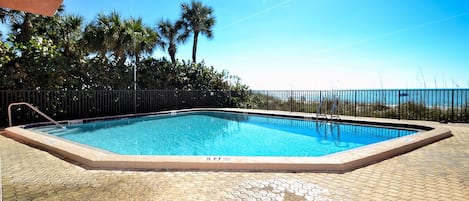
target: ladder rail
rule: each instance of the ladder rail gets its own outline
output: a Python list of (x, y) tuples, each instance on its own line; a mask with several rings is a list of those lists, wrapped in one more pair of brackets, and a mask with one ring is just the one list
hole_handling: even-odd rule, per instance
[(322, 109), (323, 105), (323, 101), (325, 100), (325, 97), (323, 97), (322, 99), (321, 97), (319, 104), (317, 108), (316, 115), (316, 121), (318, 121), (320, 117), (327, 119), (327, 114), (323, 114), (322, 112), (323, 108)]
[(62, 125), (47, 115), (42, 112), (37, 108), (30, 104), (26, 102), (18, 102), (16, 103), (11, 103), (8, 107), (8, 112), (9, 124), (10, 128), (12, 125), (12, 121), (11, 108), (14, 106), (25, 105), (39, 114), (43, 117), (45, 118), (54, 124), (62, 128), (63, 129), (66, 127)]
[(330, 116), (331, 114), (331, 120), (330, 118), (331, 122), (332, 122), (335, 117), (336, 120), (340, 120), (339, 109), (339, 96), (337, 96), (339, 95), (335, 96), (335, 98), (333, 102), (333, 105), (331, 109)]
[(324, 121), (328, 121), (332, 122), (335, 120), (340, 120), (339, 109), (339, 97), (337, 94), (332, 100), (332, 106), (330, 110), (330, 120), (327, 113), (327, 107), (325, 113), (322, 113), (323, 105), (324, 101), (328, 101), (326, 99), (326, 97), (321, 98), (319, 104), (317, 108), (316, 115), (316, 121), (319, 121), (319, 118), (324, 118)]

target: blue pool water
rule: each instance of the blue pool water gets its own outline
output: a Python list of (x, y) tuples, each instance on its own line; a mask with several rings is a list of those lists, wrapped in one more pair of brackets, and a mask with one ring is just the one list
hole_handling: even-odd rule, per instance
[(44, 132), (76, 142), (121, 154), (130, 155), (189, 155), (212, 156), (320, 156), (338, 152), (415, 133), (417, 131), (346, 124), (336, 124), (318, 123), (314, 121), (287, 118), (260, 116), (221, 112), (189, 112), (175, 115), (163, 115), (95, 122), (68, 126), (65, 130), (54, 127), (40, 127), (31, 129)]

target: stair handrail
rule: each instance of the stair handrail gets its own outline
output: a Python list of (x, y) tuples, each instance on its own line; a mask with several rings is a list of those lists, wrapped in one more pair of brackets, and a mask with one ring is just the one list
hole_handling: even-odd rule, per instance
[(327, 119), (327, 114), (323, 114), (322, 112), (323, 102), (326, 98), (327, 97), (320, 97), (320, 101), (318, 107), (317, 106), (316, 117), (316, 121), (318, 121), (320, 117), (322, 117), (326, 119)]
[(339, 119), (340, 119), (339, 110), (339, 95), (336, 95), (334, 99), (332, 108), (331, 109), (330, 116), (331, 114), (331, 120), (330, 118), (331, 122), (332, 122), (334, 118)]
[(12, 106), (26, 105), (27, 106), (45, 118), (54, 124), (62, 128), (63, 129), (66, 127), (62, 125), (47, 115), (40, 111), (40, 110), (29, 103), (25, 102), (18, 102), (16, 103), (11, 103), (8, 107), (8, 111), (9, 125), (11, 128), (12, 124), (12, 119), (11, 110)]

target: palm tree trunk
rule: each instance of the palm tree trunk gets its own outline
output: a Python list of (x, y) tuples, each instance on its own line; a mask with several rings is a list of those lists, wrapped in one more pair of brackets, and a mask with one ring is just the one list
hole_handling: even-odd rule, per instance
[(21, 25), (21, 31), (19, 37), (18, 35), (19, 41), (20, 42), (28, 42), (32, 37), (31, 30), (33, 26), (31, 21), (32, 15), (28, 13), (26, 13), (23, 19), (23, 21)]
[(194, 64), (196, 63), (196, 59), (197, 45), (199, 32), (194, 32), (193, 48), (192, 59)]
[(175, 55), (173, 54), (171, 55), (170, 55), (172, 63), (172, 64), (176, 64), (176, 62)]
[(176, 52), (176, 47), (174, 45), (170, 45), (169, 49), (168, 47), (168, 52), (169, 52), (172, 63), (172, 64), (176, 64), (176, 60), (175, 56)]

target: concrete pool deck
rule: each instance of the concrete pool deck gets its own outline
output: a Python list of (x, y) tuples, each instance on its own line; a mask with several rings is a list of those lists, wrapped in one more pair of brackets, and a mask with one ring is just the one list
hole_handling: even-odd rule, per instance
[[(63, 160), (58, 156), (25, 145), (0, 135), (0, 145), (2, 189), (3, 200), (107, 200), (111, 199), (124, 200), (269, 200), (469, 200), (469, 126), (464, 124), (449, 124), (445, 125), (432, 122), (388, 120), (378, 120), (402, 123), (415, 123), (450, 129), (454, 136), (396, 157), (343, 174), (327, 173), (276, 173), (254, 172), (192, 171), (136, 171), (90, 170)], [(371, 118), (360, 118), (346, 117), (361, 120), (376, 120)]]

